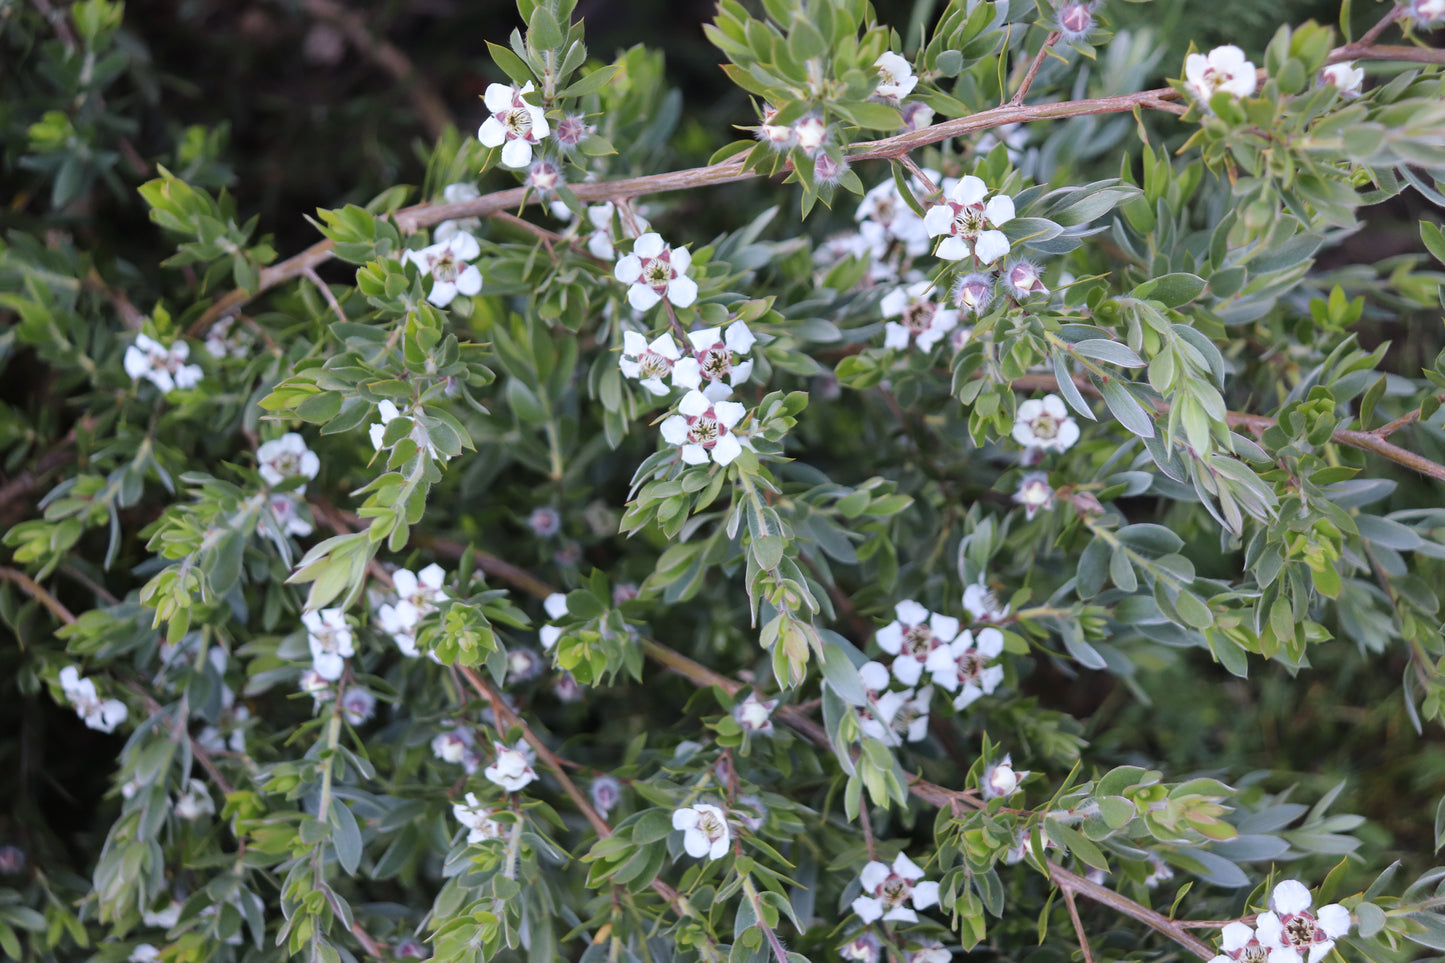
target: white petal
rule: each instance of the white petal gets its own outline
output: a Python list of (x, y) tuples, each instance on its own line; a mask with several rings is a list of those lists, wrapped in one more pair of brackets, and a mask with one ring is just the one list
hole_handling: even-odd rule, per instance
[(917, 914), (911, 909), (901, 906), (894, 908), (884, 915), (884, 919), (888, 921), (895, 921), (913, 923), (918, 921)]
[(708, 450), (697, 444), (684, 444), (681, 449), (682, 460), (686, 463), (692, 465), (698, 465), (707, 464), (710, 459)]
[(975, 636), (975, 648), (981, 654), (990, 658), (998, 656), (1002, 652), (1004, 645), (1004, 638), (1001, 632), (997, 629), (989, 627), (979, 630)]
[(939, 897), (939, 884), (935, 882), (920, 882), (914, 885), (912, 897), (913, 906), (918, 909), (926, 909), (937, 904)]
[(930, 237), (952, 233), (953, 221), (953, 209), (945, 204), (931, 207), (925, 214), (923, 221), (925, 229)]
[(712, 450), (712, 458), (717, 464), (727, 466), (741, 454), (742, 448), (736, 436), (729, 434), (719, 439), (715, 444)]
[(986, 264), (991, 264), (1003, 257), (1007, 256), (1011, 249), (1008, 239), (1001, 231), (985, 231), (980, 235), (975, 243), (974, 252), (979, 259)]
[(904, 853), (899, 853), (892, 866), (893, 872), (902, 877), (911, 881), (921, 879), (925, 873)]
[[(626, 355), (639, 356), (648, 350), (648, 345), (643, 335), (635, 331), (625, 330), (623, 334), (624, 351)], [(619, 280), (627, 280), (620, 277)]]
[(683, 274), (687, 273), (691, 266), (692, 261), (690, 251), (685, 248), (674, 248), (671, 252), (670, 259), (671, 263), (678, 274)]
[(566, 595), (562, 593), (551, 593), (544, 601), (544, 609), (552, 619), (560, 619), (568, 614), (568, 608)]
[(981, 202), (988, 192), (988, 188), (983, 180), (974, 175), (965, 175), (954, 187), (949, 196), (956, 202), (963, 205), (973, 205)]
[(698, 288), (696, 282), (689, 278), (680, 276), (669, 282), (667, 286), (667, 297), (677, 307), (689, 307), (695, 302), (698, 294)]
[(930, 626), (935, 637), (942, 643), (949, 643), (957, 636), (960, 626), (959, 619), (935, 613), (930, 617)]
[(915, 626), (925, 622), (929, 616), (929, 610), (914, 600), (909, 599), (901, 601), (895, 605), (895, 612), (900, 622), (908, 626)]
[(682, 358), (674, 364), (672, 375), (672, 383), (676, 387), (695, 389), (701, 384), (700, 364), (695, 358)]
[(455, 283), (456, 290), (461, 294), (468, 296), (476, 295), (482, 288), (483, 280), (479, 269), (474, 265), (468, 265), (458, 277)]
[(1283, 925), (1277, 914), (1273, 912), (1260, 913), (1256, 920), (1256, 935), (1260, 942), (1268, 946), (1279, 945), (1282, 941)]
[(695, 809), (689, 808), (684, 808), (674, 811), (672, 817), (672, 824), (675, 830), (686, 830), (691, 829), (696, 826), (700, 815)]
[(890, 869), (887, 864), (875, 860), (868, 863), (860, 873), (860, 882), (865, 892), (874, 892), (886, 881), (890, 873)]
[(453, 282), (440, 281), (434, 282), (432, 290), (426, 297), (429, 302), (439, 307), (446, 307), (454, 300), (458, 292), (458, 285)]
[(725, 339), (726, 347), (739, 354), (747, 354), (755, 342), (756, 338), (745, 323), (741, 321), (736, 321), (727, 328)]
[(467, 232), (462, 231), (455, 234), (445, 242), (446, 249), (456, 258), (463, 261), (470, 261), (476, 258), (480, 253), (480, 245), (474, 236)]
[(901, 651), (902, 635), (902, 625), (896, 621), (878, 630), (874, 639), (883, 651), (889, 654), (896, 655)]
[(524, 140), (518, 139), (509, 140), (503, 147), (501, 158), (503, 166), (515, 169), (523, 168), (530, 165), (532, 157), (532, 149), (531, 144)]
[(676, 362), (680, 357), (680, 352), (672, 336), (665, 332), (657, 338), (648, 346), (651, 351)]
[(1252, 928), (1243, 922), (1236, 921), (1228, 924), (1222, 929), (1222, 948), (1231, 953), (1238, 951), (1248, 944), (1254, 937), (1254, 932)]
[(617, 280), (624, 283), (631, 284), (635, 282), (640, 278), (642, 270), (640, 260), (635, 254), (629, 254), (619, 259), (614, 268), (614, 275)]
[(885, 336), (884, 347), (899, 350), (906, 350), (909, 344), (910, 334), (909, 329), (896, 322), (890, 321), (885, 323)]
[(736, 402), (722, 401), (712, 404), (714, 413), (720, 423), (730, 430), (742, 419), (746, 412), (745, 406)]
[(633, 284), (628, 291), (628, 302), (636, 311), (647, 311), (660, 302), (662, 298), (650, 287), (639, 284)]
[(901, 656), (893, 661), (892, 666), (893, 673), (898, 680), (905, 685), (912, 686), (918, 682), (923, 667), (917, 658), (910, 656)]
[(853, 911), (865, 924), (871, 923), (882, 917), (882, 904), (879, 899), (866, 896), (859, 896), (853, 900), (851, 907)]
[(641, 258), (654, 258), (660, 255), (666, 246), (659, 234), (650, 231), (638, 237), (633, 247), (633, 253)]
[(971, 252), (968, 243), (962, 238), (955, 236), (949, 236), (941, 242), (935, 255), (943, 260), (958, 261), (968, 258)]
[(507, 110), (512, 107), (514, 89), (511, 85), (494, 83), (488, 86), (483, 96), (484, 105), (493, 113)]
[(1330, 904), (1319, 909), (1316, 915), (1317, 921), (1321, 929), (1332, 938), (1338, 938), (1348, 933), (1351, 923), (1349, 911), (1338, 904)]
[(874, 692), (880, 692), (887, 687), (889, 680), (889, 672), (884, 666), (875, 661), (869, 661), (859, 668), (860, 678), (867, 689)]
[(754, 368), (754, 363), (752, 359), (747, 359), (734, 366), (729, 380), (735, 386), (740, 385), (748, 381)]
[(984, 210), (986, 220), (995, 227), (1000, 226), (1015, 217), (1015, 207), (1012, 198), (1005, 195), (998, 195), (988, 201)]
[(678, 411), (683, 415), (690, 417), (698, 417), (705, 413), (712, 405), (701, 392), (693, 390), (684, 395), (678, 405)]
[(488, 118), (480, 125), (477, 136), (482, 145), (491, 148), (501, 146), (506, 140), (505, 129), (501, 123), (494, 118)]
[(714, 346), (722, 340), (720, 327), (709, 327), (688, 332), (688, 339), (692, 344), (694, 351), (704, 351)]

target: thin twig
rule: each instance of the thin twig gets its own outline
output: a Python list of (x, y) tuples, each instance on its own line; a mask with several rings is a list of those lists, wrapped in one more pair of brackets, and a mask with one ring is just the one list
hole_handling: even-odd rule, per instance
[(1046, 866), (1051, 878), (1063, 890), (1082, 895), (1139, 921), (1184, 947), (1203, 960), (1211, 960), (1216, 954), (1214, 950), (1187, 931), (1179, 922), (1164, 916), (1103, 886), (1071, 872), (1051, 860)]
[(314, 269), (308, 267), (303, 274), (322, 294), (325, 300), (341, 322), (346, 323), (348, 319), (327, 283), (318, 275)]
[(1050, 50), (1059, 39), (1061, 35), (1057, 30), (1049, 34), (1030, 65), (1026, 74), (1018, 89), (1007, 104), (1015, 106), (1020, 105), (1035, 79)]
[(42, 586), (22, 571), (6, 566), (0, 566), (0, 579), (11, 581), (20, 587), (22, 591), (51, 612), (58, 620), (67, 625), (73, 624), (77, 619), (64, 605)]
[(1072, 890), (1066, 886), (1060, 886), (1066, 906), (1073, 924), (1078, 942), (1082, 952), (1085, 963), (1094, 963), (1093, 956), (1076, 904)]

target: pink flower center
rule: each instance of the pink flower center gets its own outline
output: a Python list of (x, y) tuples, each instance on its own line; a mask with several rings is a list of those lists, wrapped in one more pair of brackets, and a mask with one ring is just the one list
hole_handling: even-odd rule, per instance
[(639, 372), (643, 380), (652, 379), (662, 379), (671, 373), (673, 366), (672, 360), (652, 350), (648, 349), (638, 357)]
[(977, 238), (984, 229), (986, 224), (983, 206), (978, 204), (968, 205), (961, 205), (950, 201), (950, 206), (955, 211), (952, 223), (954, 235), (969, 239)]
[(1316, 922), (1313, 916), (1307, 912), (1302, 912), (1297, 914), (1287, 914), (1282, 918), (1283, 926), (1283, 938), (1291, 945), (1297, 947), (1308, 947), (1327, 938), (1317, 929)]
[(891, 872), (888, 877), (880, 886), (877, 893), (877, 898), (890, 910), (907, 902), (911, 896), (913, 889), (912, 883), (905, 878)]
[(1093, 19), (1087, 7), (1081, 3), (1076, 3), (1068, 6), (1060, 13), (1060, 23), (1064, 30), (1074, 34), (1085, 34), (1093, 28)]
[(689, 428), (687, 437), (688, 443), (698, 445), (706, 449), (712, 449), (720, 439), (727, 434), (727, 429), (717, 418), (711, 406), (702, 414), (692, 417), (688, 417)]
[(457, 258), (448, 250), (438, 255), (429, 258), (430, 272), (437, 283), (453, 283), (465, 269), (467, 263)]
[(916, 335), (925, 331), (931, 326), (938, 308), (935, 303), (927, 301), (910, 301), (902, 312), (902, 324), (911, 333)]
[(652, 288), (660, 294), (664, 293), (668, 285), (677, 275), (677, 271), (671, 263), (670, 257), (671, 253), (670, 248), (665, 248), (656, 258), (640, 258), (641, 267), (640, 282)]
[(920, 660), (925, 660), (938, 643), (930, 627), (926, 622), (906, 628), (902, 640), (902, 651), (906, 654)]
[(971, 649), (956, 658), (956, 670), (960, 681), (966, 684), (974, 682), (981, 676), (985, 663), (984, 658), (976, 651)]
[(1045, 411), (1041, 413), (1029, 422), (1030, 428), (1035, 437), (1042, 440), (1052, 440), (1057, 437), (1061, 426), (1061, 421)]
[(696, 358), (699, 364), (701, 375), (712, 381), (719, 381), (727, 377), (733, 369), (732, 351), (720, 342), (696, 353)]

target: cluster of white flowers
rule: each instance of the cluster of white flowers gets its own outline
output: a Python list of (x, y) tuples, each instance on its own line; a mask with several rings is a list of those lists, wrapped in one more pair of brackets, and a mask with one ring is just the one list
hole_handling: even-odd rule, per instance
[(494, 819), (495, 811), (479, 802), (475, 794), (469, 791), (465, 796), (465, 801), (461, 803), (454, 803), (452, 808), (454, 816), (468, 831), (467, 842), (473, 844), (502, 837), (504, 831), (502, 825)]
[(666, 244), (658, 233), (650, 232), (639, 235), (634, 243), (632, 252), (619, 259), (614, 268), (614, 275), (617, 280), (629, 286), (627, 293), (629, 303), (636, 311), (646, 311), (661, 302), (664, 296), (676, 307), (689, 307), (695, 302), (698, 292), (697, 283), (686, 275), (691, 266), (691, 253), (685, 248), (674, 248)]
[(1057, 395), (1049, 394), (1041, 399), (1032, 399), (1022, 402), (1017, 410), (1012, 435), (1015, 441), (1025, 449), (1025, 456), (1039, 456), (1048, 451), (1064, 452), (1074, 445), (1080, 437), (1079, 427), (1068, 411), (1063, 401)]
[(960, 631), (959, 619), (930, 611), (915, 601), (905, 600), (895, 606), (896, 620), (881, 629), (875, 637), (881, 649), (894, 657), (891, 667), (893, 676), (906, 687), (915, 685), (926, 670), (933, 684), (954, 695), (954, 708), (962, 711), (983, 695), (992, 694), (1003, 679), (1003, 668), (990, 663), (1003, 651), (1003, 634), (993, 627)]
[(1351, 927), (1350, 912), (1339, 904), (1329, 904), (1311, 913), (1313, 899), (1308, 888), (1296, 880), (1284, 880), (1276, 885), (1269, 899), (1269, 910), (1258, 915), (1253, 928), (1242, 922), (1232, 922), (1224, 927), (1222, 933), (1222, 953), (1212, 959), (1211, 963), (1318, 963), (1333, 949), (1335, 940), (1345, 935)]
[(330, 683), (340, 679), (346, 667), (345, 659), (354, 655), (352, 632), (345, 621), (344, 610), (339, 608), (329, 608), (304, 613), (302, 619), (308, 634), (308, 642), (313, 662), (312, 667), (317, 676)]
[(902, 319), (898, 321), (889, 320), (885, 324), (885, 347), (902, 350), (912, 344), (922, 351), (928, 351), (958, 325), (958, 311), (940, 305), (929, 296), (935, 287), (928, 281), (920, 281), (895, 288), (885, 295), (880, 304), (883, 317)]
[(411, 658), (419, 655), (416, 639), (418, 629), (422, 620), (449, 597), (444, 587), (445, 571), (435, 562), (415, 573), (406, 569), (398, 569), (392, 573), (392, 592), (374, 595), (371, 600), (378, 627), (390, 637), (404, 656)]
[(905, 739), (910, 742), (921, 741), (927, 734), (933, 688), (929, 685), (917, 690), (911, 687), (900, 691), (889, 690), (890, 678), (888, 669), (877, 661), (869, 661), (859, 668), (859, 674), (866, 691), (866, 705), (859, 709), (860, 728), (865, 736), (890, 746), (897, 746)]
[(719, 807), (705, 803), (699, 803), (694, 806), (678, 808), (672, 815), (672, 824), (675, 830), (683, 831), (684, 850), (694, 858), (706, 857), (710, 860), (721, 858), (728, 852), (731, 836), (726, 813)]
[(1032, 520), (1039, 510), (1051, 508), (1055, 490), (1049, 485), (1047, 473), (1041, 472), (1029, 472), (1023, 476), (1018, 489), (1013, 496), (1013, 501), (1025, 508), (1027, 520)]
[(203, 376), (200, 366), (185, 363), (189, 355), (189, 345), (183, 341), (176, 341), (166, 347), (145, 334), (139, 334), (124, 354), (123, 365), (126, 372), (134, 381), (148, 380), (163, 393), (168, 393), (178, 388), (187, 389), (195, 387)]
[(78, 715), (88, 727), (106, 733), (113, 732), (115, 728), (127, 718), (128, 710), (125, 704), (116, 699), (101, 699), (92, 680), (81, 677), (76, 666), (66, 666), (60, 671), (59, 680), (63, 692), (75, 708)]
[(217, 360), (231, 357), (242, 358), (248, 355), (254, 343), (254, 337), (248, 329), (237, 322), (236, 318), (228, 317), (211, 325), (206, 334), (204, 345), (208, 353)]
[(214, 803), (208, 789), (200, 779), (188, 779), (185, 789), (173, 802), (173, 811), (177, 817), (192, 822), (204, 815), (212, 815), (215, 811)]
[(458, 295), (473, 296), (481, 292), (483, 281), (479, 268), (472, 262), (481, 254), (480, 244), (472, 234), (458, 229), (444, 239), (418, 250), (405, 251), (404, 262), (416, 265), (423, 275), (430, 275), (434, 282), (426, 300), (439, 307), (447, 307)]
[(867, 924), (878, 920), (914, 923), (918, 921), (917, 910), (924, 910), (937, 904), (939, 899), (939, 883), (930, 881), (923, 881), (924, 871), (901, 852), (890, 865), (877, 860), (871, 861), (864, 867), (859, 878), (862, 894), (854, 899), (851, 905), (854, 912)]

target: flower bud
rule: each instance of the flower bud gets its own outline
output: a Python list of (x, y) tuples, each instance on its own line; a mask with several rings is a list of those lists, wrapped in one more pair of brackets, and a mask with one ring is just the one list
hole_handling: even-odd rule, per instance
[(988, 308), (994, 298), (994, 283), (990, 275), (979, 273), (973, 273), (961, 278), (953, 291), (953, 300), (960, 309), (976, 315), (982, 315)]
[(1067, 43), (1073, 43), (1084, 39), (1097, 26), (1093, 13), (1094, 3), (1074, 2), (1061, 7), (1058, 14), (1058, 29), (1062, 39)]

